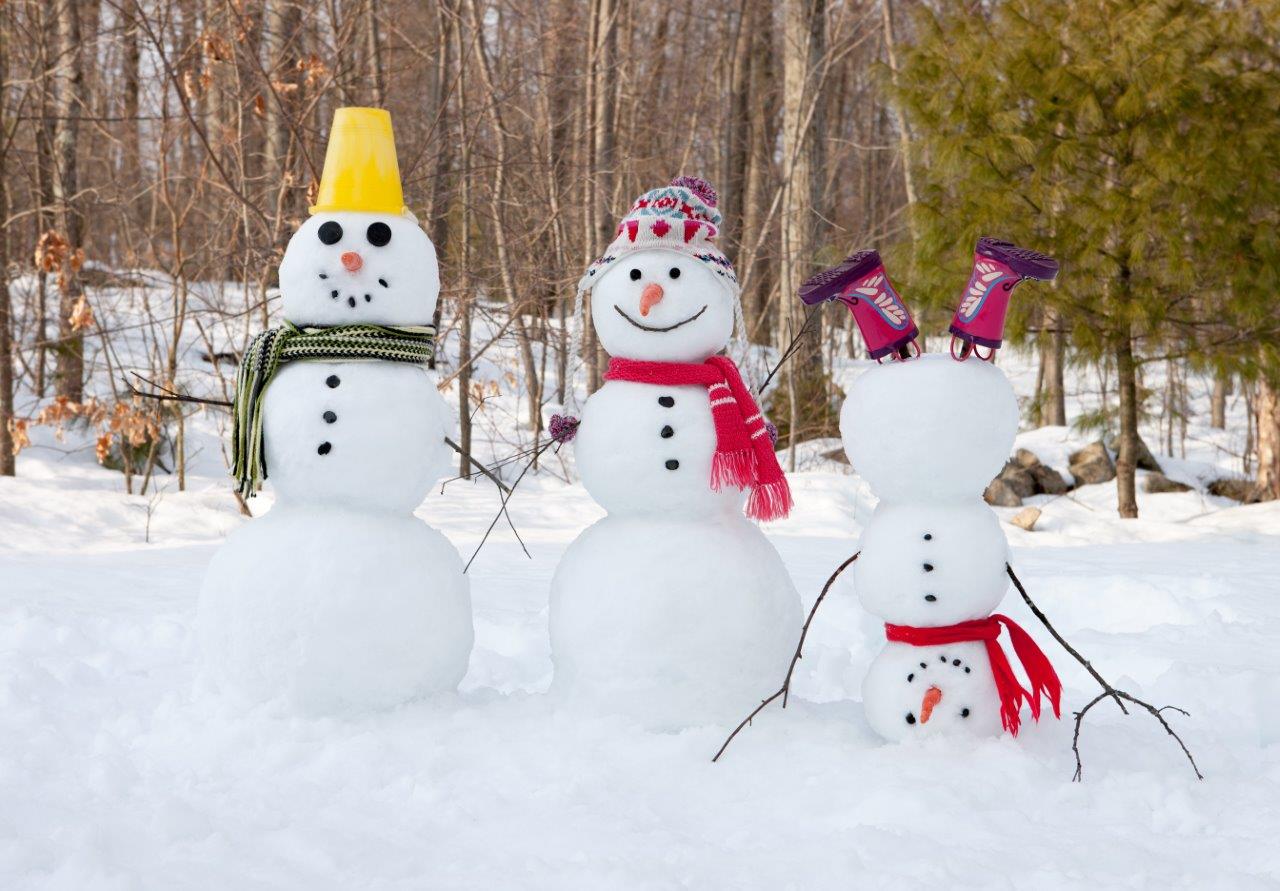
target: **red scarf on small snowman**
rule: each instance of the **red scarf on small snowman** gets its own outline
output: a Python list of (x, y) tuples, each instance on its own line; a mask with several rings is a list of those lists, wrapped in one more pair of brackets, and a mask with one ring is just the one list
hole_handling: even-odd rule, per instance
[(734, 363), (726, 357), (714, 356), (699, 364), (671, 363), (611, 358), (605, 379), (668, 386), (699, 385), (707, 388), (717, 440), (709, 486), (718, 492), (725, 484), (750, 489), (746, 510), (747, 516), (760, 520), (786, 518), (793, 504), (787, 480), (778, 462), (760, 410)]
[[(1025, 699), (1029, 704), (1033, 718), (1038, 721), (1040, 714), (1040, 697), (1042, 690), (1049, 699), (1056, 717), (1060, 717), (1061, 683), (1047, 657), (1028, 633), (1007, 616), (995, 613), (987, 618), (938, 627), (917, 627), (885, 623), (887, 640), (917, 646), (932, 646), (979, 641), (984, 642), (1001, 704), (1002, 727), (1013, 735), (1017, 735), (1020, 725), (1020, 706)], [(1002, 624), (1007, 628), (1015, 651), (1031, 684), (1031, 693), (1021, 686), (998, 639)]]

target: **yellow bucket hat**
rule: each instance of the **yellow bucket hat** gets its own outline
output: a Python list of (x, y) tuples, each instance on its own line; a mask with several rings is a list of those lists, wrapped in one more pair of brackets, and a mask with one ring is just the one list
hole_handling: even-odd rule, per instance
[(315, 204), (309, 208), (311, 214), (338, 211), (357, 211), (377, 213), (400, 214), (406, 210), (404, 202), (390, 113), (382, 108), (344, 107), (336, 109), (328, 143), (323, 171)]

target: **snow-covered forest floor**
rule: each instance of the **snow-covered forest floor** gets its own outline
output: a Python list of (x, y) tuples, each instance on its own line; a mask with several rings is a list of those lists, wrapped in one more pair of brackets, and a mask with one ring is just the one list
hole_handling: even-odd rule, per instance
[[(1112, 681), (1156, 703), (1182, 706), (1191, 716), (1170, 715), (1207, 777), (1198, 783), (1176, 745), (1145, 715), (1124, 716), (1105, 703), (1092, 712), (1083, 733), (1084, 782), (1072, 784), (1071, 711), (1095, 696), (1096, 687), (1012, 594), (1002, 608), (1032, 632), (1054, 660), (1066, 684), (1064, 720), (1027, 724), (1018, 739), (886, 746), (867, 729), (859, 700), (861, 679), (884, 634), (841, 585), (818, 614), (787, 712), (771, 707), (712, 765), (727, 728), (703, 725), (677, 734), (648, 734), (620, 720), (557, 714), (541, 694), (550, 680), (546, 609), (549, 580), (564, 547), (601, 512), (572, 478), (571, 448), (522, 484), (510, 510), (532, 559), (501, 524), (470, 570), (478, 639), (460, 693), (378, 714), (306, 720), (270, 707), (246, 709), (211, 692), (197, 677), (192, 627), (200, 576), (213, 551), (241, 519), (223, 473), (219, 439), (227, 418), (213, 408), (191, 417), (187, 492), (165, 475), (148, 495), (125, 495), (121, 474), (96, 465), (91, 435), (36, 428), (14, 479), (0, 479), (0, 888), (423, 888), (1276, 888), (1280, 879), (1280, 502), (1246, 507), (1202, 493), (1140, 494), (1141, 520), (1116, 519), (1114, 483), (1028, 500), (1044, 512), (1033, 533), (1006, 525), (1016, 570), (1060, 630)], [(792, 476), (798, 507), (791, 519), (767, 526), (808, 607), (835, 566), (850, 554), (874, 500), (847, 466), (818, 458), (834, 441), (805, 448), (806, 468)], [(1193, 407), (1184, 457), (1164, 455), (1153, 421), (1145, 437), (1172, 478), (1196, 484), (1240, 470), (1244, 408), (1233, 401), (1226, 432), (1208, 429), (1207, 380), (1191, 380)], [(418, 510), (469, 558), (498, 507), (494, 485), (452, 481)], [(478, 421), (484, 449), (497, 458), (515, 449), (518, 381), (509, 345), (500, 343), (477, 366), (492, 392)], [(1066, 453), (1096, 437), (1060, 428), (1023, 431), (1018, 443), (1065, 472)], [(200, 339), (190, 334), (183, 347), (183, 386), (209, 392)], [(1098, 407), (1093, 371), (1071, 372), (1069, 417)], [(1022, 398), (1035, 388), (1032, 358), (1009, 353), (1001, 359)], [(142, 336), (113, 359), (117, 367), (147, 365)], [(123, 294), (98, 322), (118, 325), (138, 309)]]

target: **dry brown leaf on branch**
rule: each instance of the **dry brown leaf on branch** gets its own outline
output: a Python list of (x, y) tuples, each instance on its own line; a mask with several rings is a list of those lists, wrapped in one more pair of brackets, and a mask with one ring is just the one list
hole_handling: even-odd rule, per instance
[(73, 331), (81, 331), (93, 326), (94, 319), (92, 311), (85, 296), (81, 295), (74, 306), (69, 317), (69, 321)]
[(183, 73), (182, 80), (182, 92), (184, 96), (191, 99), (198, 98), (200, 94), (199, 84), (200, 80), (199, 75), (192, 70), (188, 70)]
[(7, 425), (11, 439), (13, 456), (18, 455), (23, 449), (31, 445), (28, 428), (29, 423), (27, 419), (10, 418)]
[(202, 36), (201, 41), (205, 49), (206, 59), (212, 62), (225, 62), (231, 57), (231, 48), (225, 39), (217, 34), (206, 33)]
[(95, 443), (95, 454), (99, 464), (105, 464), (110, 455), (110, 452), (113, 441), (113, 436), (109, 431), (98, 436)]
[(306, 85), (310, 88), (314, 87), (324, 79), (328, 72), (327, 67), (316, 54), (310, 54), (306, 59), (300, 60), (296, 63), (296, 67), (305, 74)]
[(58, 231), (50, 229), (40, 235), (35, 248), (34, 261), (37, 268), (43, 272), (50, 273), (60, 269), (69, 247), (67, 241)]
[(36, 417), (35, 424), (45, 426), (59, 426), (78, 415), (80, 407), (79, 403), (74, 402), (66, 396), (58, 396), (53, 400), (44, 406)]
[(260, 118), (265, 118), (266, 114), (266, 102), (263, 96), (259, 93), (254, 95), (253, 102), (253, 106), (254, 114)]

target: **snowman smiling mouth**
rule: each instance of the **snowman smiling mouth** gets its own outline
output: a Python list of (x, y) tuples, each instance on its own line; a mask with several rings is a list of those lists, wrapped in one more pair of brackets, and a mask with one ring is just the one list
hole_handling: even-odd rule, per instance
[(615, 303), (614, 308), (628, 323), (640, 330), (657, 333), (663, 333), (672, 331), (699, 319), (707, 310), (709, 305), (704, 305), (698, 312), (683, 320), (672, 325), (660, 327), (644, 325), (632, 317)]

